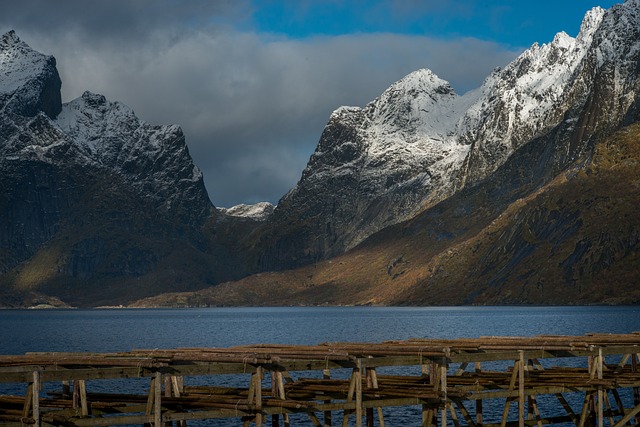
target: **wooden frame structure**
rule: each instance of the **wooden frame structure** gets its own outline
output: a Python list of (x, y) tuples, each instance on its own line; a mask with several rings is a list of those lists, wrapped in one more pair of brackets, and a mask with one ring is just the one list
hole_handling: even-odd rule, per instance
[[(593, 334), (582, 336), (490, 337), (448, 340), (417, 339), (376, 343), (327, 343), (314, 346), (260, 345), (225, 348), (190, 348), (166, 350), (135, 350), (124, 353), (31, 353), (15, 356), (0, 356), (0, 383), (15, 383), (26, 392), (21, 396), (0, 395), (0, 426), (83, 426), (141, 424), (157, 427), (171, 425), (185, 426), (189, 420), (228, 418), (240, 420), (244, 426), (291, 426), (290, 414), (301, 413), (309, 419), (304, 424), (318, 427), (341, 426), (386, 426), (383, 408), (420, 405), (422, 426), (519, 427), (572, 422), (576, 427), (640, 425), (640, 333), (627, 334)], [(136, 394), (88, 392), (86, 381), (115, 379), (124, 381), (133, 378), (148, 378), (148, 391)], [(209, 378), (225, 374), (239, 375), (244, 387), (200, 385), (185, 385), (184, 377)], [(564, 409), (564, 415), (548, 415), (537, 397), (542, 395), (549, 396)], [(486, 419), (483, 409), (488, 399), (502, 406), (502, 416), (493, 421)], [(389, 367), (404, 367), (401, 375), (384, 375), (379, 372)], [(315, 371), (317, 377), (293, 379), (291, 373)], [(567, 393), (581, 398), (579, 408), (569, 403)], [(61, 383), (62, 387), (51, 390), (51, 384)], [(568, 367), (565, 358), (576, 358)], [(50, 387), (45, 394), (43, 384)]]

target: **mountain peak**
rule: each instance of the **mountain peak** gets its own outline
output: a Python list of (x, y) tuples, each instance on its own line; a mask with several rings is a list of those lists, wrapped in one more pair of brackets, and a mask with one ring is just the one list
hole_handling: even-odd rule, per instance
[(593, 35), (599, 27), (606, 13), (606, 10), (598, 6), (593, 8), (586, 13), (581, 25), (577, 39), (580, 40), (588, 40), (590, 41)]
[(6, 33), (1, 36), (3, 37), (0, 37), (0, 50), (2, 47), (22, 42), (21, 41), (19, 37), (18, 37), (14, 30), (11, 30)]
[(558, 47), (569, 48), (574, 43), (575, 39), (562, 30), (561, 32), (557, 33), (554, 38), (552, 44), (558, 46)]
[(397, 90), (403, 88), (406, 90), (412, 90), (424, 92), (432, 92), (443, 95), (456, 95), (449, 82), (440, 78), (428, 68), (422, 68), (409, 74), (392, 85), (388, 90), (389, 91)]
[(53, 118), (61, 111), (61, 81), (57, 71), (55, 58), (35, 51), (19, 38), (13, 30), (4, 34), (0, 39), (0, 108), (22, 116), (33, 117), (41, 111)]
[[(423, 68), (411, 73), (394, 83), (377, 98), (366, 107), (366, 116), (371, 126), (369, 131), (379, 136), (394, 134), (400, 131), (412, 141), (416, 139), (433, 139), (442, 140), (452, 132), (459, 115), (456, 109), (456, 102), (460, 99), (448, 82), (440, 78), (429, 69)], [(386, 146), (386, 141), (381, 144)]]

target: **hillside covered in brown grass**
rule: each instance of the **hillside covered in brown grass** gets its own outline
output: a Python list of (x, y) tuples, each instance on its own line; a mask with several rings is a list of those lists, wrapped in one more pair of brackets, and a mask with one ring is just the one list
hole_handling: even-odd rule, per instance
[(596, 144), (592, 159), (581, 159), (546, 185), (504, 206), (500, 211), (487, 209), (487, 199), (499, 200), (497, 193), (504, 179), (514, 177), (508, 163), (493, 179), (440, 204), (409, 221), (376, 234), (355, 249), (339, 257), (302, 268), (283, 272), (257, 274), (237, 282), (230, 282), (198, 292), (167, 294), (137, 302), (137, 306), (305, 305), (375, 304), (388, 305), (514, 304), (640, 304), (640, 214), (640, 124), (635, 123)]

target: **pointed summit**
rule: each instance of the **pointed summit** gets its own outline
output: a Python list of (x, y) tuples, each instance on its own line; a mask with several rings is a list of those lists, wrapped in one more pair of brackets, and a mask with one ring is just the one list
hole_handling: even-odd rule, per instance
[(21, 41), (17, 35), (14, 30), (11, 30), (6, 33), (0, 37), (0, 49), (6, 46), (17, 43)]
[(18, 37), (14, 30), (4, 34), (0, 39), (0, 109), (24, 116), (31, 117), (43, 112), (53, 119), (61, 111), (61, 81), (56, 66), (55, 57), (41, 54), (32, 49)]
[(408, 90), (432, 91), (439, 94), (452, 95), (455, 93), (449, 82), (440, 78), (428, 68), (422, 68), (411, 73), (392, 85), (388, 90), (392, 90), (401, 88), (405, 88)]
[(598, 7), (594, 7), (586, 13), (581, 25), (577, 39), (580, 40), (590, 40), (595, 32), (599, 27), (606, 12), (604, 8)]

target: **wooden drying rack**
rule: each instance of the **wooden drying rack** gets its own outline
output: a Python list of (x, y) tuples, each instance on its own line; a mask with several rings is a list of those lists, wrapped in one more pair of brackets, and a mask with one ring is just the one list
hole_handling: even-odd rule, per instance
[[(32, 353), (0, 356), (0, 383), (15, 383), (26, 392), (20, 396), (0, 395), (0, 426), (82, 426), (144, 424), (156, 427), (171, 425), (185, 426), (187, 421), (220, 418), (236, 419), (246, 426), (290, 426), (290, 414), (301, 413), (307, 418), (303, 424), (324, 427), (335, 425), (385, 426), (382, 408), (420, 405), (422, 426), (519, 427), (572, 422), (576, 427), (640, 425), (640, 333), (626, 334), (590, 334), (582, 336), (491, 337), (446, 340), (415, 339), (377, 343), (328, 343), (311, 346), (266, 344), (225, 348), (185, 348), (166, 350), (136, 350), (120, 353)], [(150, 386), (142, 394), (98, 393), (88, 391), (87, 381), (132, 378), (149, 378)], [(245, 387), (185, 385), (184, 378), (213, 377), (224, 374), (246, 375)], [(536, 398), (541, 395), (554, 396), (564, 409), (564, 415), (547, 415)], [(483, 414), (483, 402), (489, 398), (502, 405), (502, 418), (490, 422)], [(404, 365), (402, 375), (381, 375), (378, 369)], [(293, 379), (292, 373), (317, 371), (316, 379)], [(578, 358), (579, 367), (562, 367), (558, 361), (568, 357)], [(568, 402), (566, 395), (580, 393), (580, 411)], [(51, 391), (51, 384), (61, 383), (61, 387)], [(510, 409), (511, 405), (517, 406), (517, 418)], [(504, 366), (499, 369), (485, 366)]]

